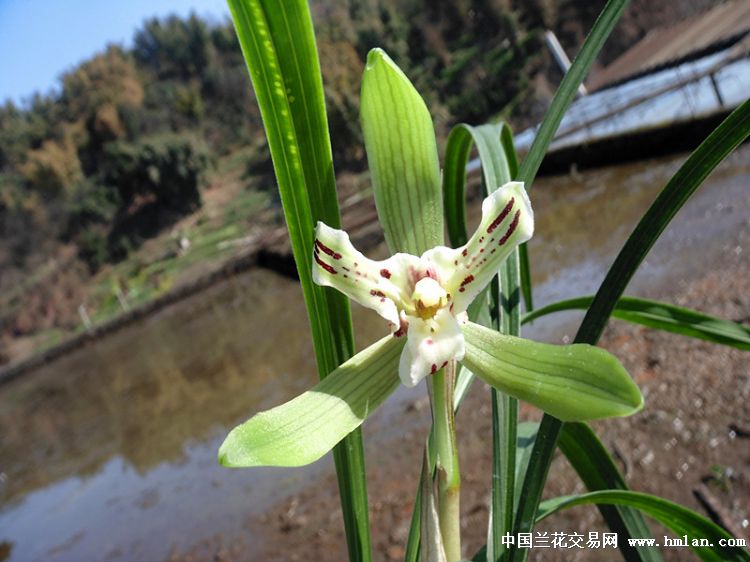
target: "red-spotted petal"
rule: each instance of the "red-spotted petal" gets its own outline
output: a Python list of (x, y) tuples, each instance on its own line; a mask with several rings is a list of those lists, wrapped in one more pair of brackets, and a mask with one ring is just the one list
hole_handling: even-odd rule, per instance
[(459, 323), (447, 308), (443, 308), (432, 318), (425, 320), (418, 317), (408, 316), (409, 325), (407, 335), (407, 344), (402, 352), (399, 367), (399, 375), (403, 384), (408, 387), (412, 387), (428, 375), (433, 374), (446, 365), (448, 361), (454, 360), (461, 361), (464, 356), (464, 338)]
[(347, 233), (341, 230), (333, 229), (319, 221), (316, 228), (313, 261), (313, 281), (319, 285), (333, 287), (364, 306), (372, 309), (393, 324), (395, 330), (399, 325), (399, 310), (409, 310), (411, 294), (414, 288), (414, 272), (420, 269), (420, 258), (406, 254), (396, 254), (387, 260), (379, 261), (370, 260), (354, 248)]
[(423, 254), (422, 259), (430, 261), (445, 279), (443, 286), (453, 298), (454, 313), (464, 311), (489, 282), (498, 271), (502, 263), (516, 246), (530, 239), (533, 233), (534, 221), (533, 212), (522, 182), (509, 182), (499, 188), (484, 200), (482, 206), (482, 218), (477, 230), (465, 245), (456, 249), (437, 247)]

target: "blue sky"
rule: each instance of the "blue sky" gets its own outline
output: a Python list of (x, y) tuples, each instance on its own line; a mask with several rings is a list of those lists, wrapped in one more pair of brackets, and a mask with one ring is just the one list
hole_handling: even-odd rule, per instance
[(131, 44), (133, 33), (146, 18), (171, 14), (187, 15), (192, 11), (216, 21), (222, 21), (230, 14), (224, 0), (0, 0), (0, 103), (10, 98), (18, 103), (36, 91), (47, 92), (57, 85), (57, 78), (65, 71), (104, 48), (109, 43)]

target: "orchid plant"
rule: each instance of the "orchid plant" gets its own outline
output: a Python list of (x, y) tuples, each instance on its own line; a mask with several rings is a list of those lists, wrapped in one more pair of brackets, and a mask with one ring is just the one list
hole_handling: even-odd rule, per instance
[[(384, 261), (373, 261), (355, 249), (346, 233), (318, 221), (312, 249), (312, 278), (318, 285), (332, 287), (386, 319), (391, 334), (351, 358), (311, 390), (285, 404), (258, 414), (232, 431), (220, 449), (220, 462), (227, 466), (297, 466), (317, 460), (366, 419), (397, 386), (398, 379), (409, 388), (444, 369), (456, 373), (455, 362), (461, 361), (470, 371), (495, 388), (529, 402), (567, 422), (633, 414), (643, 406), (641, 393), (615, 357), (600, 348), (583, 344), (562, 346), (537, 343), (500, 333), (469, 321), (467, 310), (496, 275), (503, 261), (533, 234), (534, 218), (529, 199), (522, 182), (509, 182), (490, 193), (482, 203), (482, 218), (476, 231), (463, 247), (434, 246), (417, 256), (399, 251)], [(382, 50), (376, 49), (369, 54), (362, 95), (363, 104), (374, 98), (368, 88), (387, 88), (400, 98), (380, 115), (397, 115), (396, 105), (413, 106), (412, 116), (422, 129), (428, 129), (432, 138), (425, 148), (427, 162), (436, 161), (436, 145), (431, 120), (424, 102), (403, 73)], [(378, 150), (381, 135), (390, 137), (391, 145), (405, 143), (405, 127), (414, 130), (411, 123), (399, 124), (380, 117), (364, 124), (368, 154)], [(387, 181), (373, 181), (379, 215), (393, 194)], [(453, 395), (444, 396), (449, 444), (454, 442)], [(425, 222), (404, 220), (398, 225), (401, 232), (429, 231)], [(437, 459), (443, 469), (456, 456), (451, 452)], [(389, 101), (375, 92), (379, 105)], [(437, 410), (434, 415), (436, 426), (443, 417)], [(457, 535), (444, 538), (459, 545)], [(458, 527), (441, 522), (441, 528)], [(412, 163), (422, 156), (414, 153)], [(433, 411), (437, 401), (433, 390)]]
[[(432, 431), (427, 441), (405, 561), (456, 562), (462, 558), (459, 515), (460, 479), (454, 414), (474, 376), (490, 385), (493, 410), (493, 472), (488, 544), (473, 559), (523, 561), (528, 553), (500, 540), (504, 534), (530, 530), (539, 518), (580, 503), (609, 504), (600, 509), (609, 526), (628, 536), (647, 537), (650, 533), (641, 513), (649, 514), (677, 533), (690, 532), (719, 539), (730, 536), (708, 520), (663, 499), (629, 491), (608, 453), (584, 421), (633, 414), (643, 407), (642, 394), (614, 355), (594, 345), (611, 313), (627, 305), (628, 320), (745, 349), (750, 348), (750, 333), (738, 325), (665, 304), (642, 300), (617, 301), (641, 260), (677, 210), (721, 159), (750, 134), (750, 104), (742, 105), (688, 160), (633, 233), (595, 297), (559, 303), (532, 312), (529, 258), (523, 245), (534, 233), (534, 216), (527, 191), (566, 108), (628, 0), (610, 0), (562, 84), (522, 166), (518, 167), (510, 132), (506, 125), (457, 126), (449, 137), (442, 175), (432, 120), (424, 101), (398, 66), (380, 48), (370, 51), (362, 80), (361, 121), (378, 217), (392, 257), (376, 262), (357, 251), (340, 225), (320, 70), (309, 11), (304, 0), (228, 0), (261, 109), (310, 323), (321, 382), (292, 400), (256, 415), (230, 432), (219, 451), (219, 462), (227, 467), (296, 466), (312, 463), (333, 449), (350, 560), (366, 562), (372, 560), (361, 425), (400, 385), (414, 387), (425, 379), (432, 406)], [(519, 289), (532, 319), (557, 310), (589, 306), (574, 345), (551, 345), (520, 338)], [(558, 444), (592, 493), (539, 502), (549, 466)], [(484, 198), (480, 223), (472, 236), (465, 236), (463, 201), (466, 162), (473, 142), (482, 160)], [(388, 334), (354, 356), (348, 303), (344, 296), (380, 314)], [(517, 420), (517, 398), (544, 410), (542, 422), (522, 429)], [(750, 560), (741, 549), (694, 548), (706, 560)], [(630, 560), (661, 560), (656, 552), (622, 543), (623, 554)], [(516, 438), (530, 431), (533, 452), (522, 452)], [(454, 248), (444, 245), (446, 226)]]

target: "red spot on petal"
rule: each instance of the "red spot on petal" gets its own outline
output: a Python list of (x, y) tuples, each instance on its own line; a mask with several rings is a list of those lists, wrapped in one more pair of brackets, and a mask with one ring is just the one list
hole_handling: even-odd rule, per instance
[(441, 367), (442, 368), (444, 368), (448, 363), (448, 361), (444, 361)]
[(480, 251), (480, 253), (484, 253), (484, 248), (481, 248)]
[(407, 321), (403, 318), (400, 319), (400, 324), (399, 329), (395, 332), (394, 333), (394, 337), (400, 337), (404, 335), (407, 331), (408, 329), (408, 321)]
[(468, 250), (465, 248), (462, 252), (462, 256), (466, 257), (468, 253)]
[(462, 281), (460, 285), (460, 290), (462, 290), (465, 286), (469, 284), (475, 279), (473, 275), (470, 275), (465, 278)]
[(319, 239), (315, 239), (315, 247), (319, 249), (336, 260), (341, 259), (342, 255), (339, 253), (334, 251), (330, 248), (322, 243)]
[(438, 368), (436, 364), (432, 364), (431, 369), (431, 374), (433, 374), (437, 372)]
[(381, 291), (373, 289), (374, 290), (370, 290), (370, 295), (380, 297), (385, 297), (385, 294)]
[(388, 279), (392, 278), (391, 277), (391, 274), (389, 270), (384, 268), (380, 270), (380, 275), (385, 278)]
[(514, 218), (507, 231), (504, 235), (500, 240), (498, 246), (502, 246), (510, 237), (513, 233), (517, 227), (519, 222), (520, 216), (520, 209), (515, 214)]
[(514, 198), (512, 198), (505, 207), (489, 226), (487, 230), (488, 234), (492, 233), (503, 220), (507, 217), (511, 210), (514, 204)]
[(333, 275), (337, 274), (337, 271), (330, 265), (322, 261), (317, 253), (315, 253), (314, 256), (315, 261), (317, 262), (319, 266), (328, 272)]
[(428, 340), (425, 340), (427, 345), (432, 345), (434, 344), (434, 340), (430, 338), (426, 339)]

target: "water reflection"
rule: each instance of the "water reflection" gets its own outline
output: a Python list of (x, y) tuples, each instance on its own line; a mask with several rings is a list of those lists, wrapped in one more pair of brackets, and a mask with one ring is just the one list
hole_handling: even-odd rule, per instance
[[(316, 378), (299, 286), (268, 271), (255, 271), (237, 277), (16, 380), (0, 388), (0, 560), (119, 560), (167, 558), (171, 547), (186, 548), (200, 539), (217, 534), (247, 533), (245, 521), (330, 466), (328, 459), (306, 469), (231, 471), (216, 466), (216, 451), (228, 429), (254, 411), (275, 405), (308, 388)], [(679, 164), (673, 159), (539, 181), (532, 192), (537, 218), (537, 233), (530, 246), (538, 303), (591, 292), (598, 284), (607, 266), (637, 219)], [(748, 216), (745, 189), (749, 175), (745, 150), (711, 180), (711, 193), (697, 198), (667, 238), (663, 250), (640, 277), (642, 286), (675, 270), (695, 248), (695, 238), (705, 238), (701, 251), (707, 251), (717, 229), (728, 229)], [(385, 328), (377, 315), (355, 309), (359, 341), (363, 346), (381, 336)], [(543, 323), (547, 330), (557, 329), (561, 321)], [(536, 336), (545, 335), (537, 325)]]
[[(316, 378), (299, 286), (266, 271), (255, 271), (227, 282), (204, 294), (77, 352), (5, 386), (0, 394), (0, 457), (6, 478), (0, 526), (0, 539), (13, 538), (12, 560), (153, 558), (166, 555), (171, 544), (181, 544), (200, 533), (224, 531), (239, 527), (250, 497), (256, 513), (274, 499), (279, 483), (286, 492), (308, 474), (303, 471), (228, 471), (216, 466), (216, 451), (227, 430), (251, 412), (277, 404), (311, 386)], [(367, 316), (358, 323), (362, 341), (382, 333), (383, 325)]]

